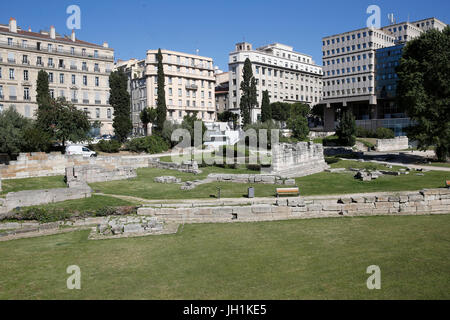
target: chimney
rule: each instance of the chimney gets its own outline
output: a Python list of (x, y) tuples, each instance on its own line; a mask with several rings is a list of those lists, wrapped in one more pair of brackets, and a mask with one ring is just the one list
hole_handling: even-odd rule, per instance
[(103, 47), (105, 48), (109, 48), (109, 44), (107, 42), (103, 42)]
[(55, 27), (52, 25), (50, 28), (50, 37), (51, 39), (55, 39), (56, 38), (56, 34)]
[(32, 30), (30, 26), (28, 29), (28, 32), (32, 32)]
[(17, 33), (17, 23), (15, 19), (11, 17), (9, 23), (9, 31), (15, 33)]
[(74, 43), (76, 40), (76, 38), (74, 29), (73, 28), (71, 35), (71, 39)]

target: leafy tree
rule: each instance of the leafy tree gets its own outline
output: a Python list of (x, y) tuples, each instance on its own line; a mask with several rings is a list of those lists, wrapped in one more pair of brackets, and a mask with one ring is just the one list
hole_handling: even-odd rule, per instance
[(160, 132), (163, 130), (164, 122), (166, 121), (167, 111), (165, 96), (165, 76), (163, 68), (163, 57), (159, 48), (157, 56), (157, 82), (158, 86), (157, 91), (157, 120), (156, 118), (157, 131)]
[(240, 109), (242, 121), (243, 126), (247, 125), (251, 123), (251, 112), (257, 104), (256, 80), (253, 76), (252, 66), (251, 62), (249, 58), (247, 58), (244, 63), (243, 76), (243, 80), (241, 83), (240, 88), (242, 92), (240, 103)]
[(140, 118), (143, 125), (145, 136), (149, 135), (148, 134), (147, 130), (148, 128), (148, 124), (151, 123), (155, 123), (155, 122), (157, 118), (157, 110), (153, 108), (149, 108), (149, 107), (143, 109), (140, 114)]
[[(202, 121), (197, 118), (197, 112), (193, 112), (192, 114), (184, 116), (181, 126), (181, 128), (188, 130), (190, 134), (191, 138), (191, 146), (195, 147), (199, 147), (203, 142), (204, 133), (205, 133), (207, 129), (205, 125)], [(197, 135), (201, 135), (201, 139), (199, 139), (200, 144), (194, 140), (195, 136), (195, 122), (198, 122), (196, 121), (201, 121), (201, 133), (199, 132), (198, 131)]]
[(286, 122), (288, 119), (290, 115), (290, 111), (291, 105), (290, 103), (278, 102), (276, 102), (271, 104), (272, 118), (274, 120), (282, 122)]
[(91, 128), (91, 124), (88, 116), (86, 112), (77, 109), (74, 105), (62, 98), (57, 100), (51, 100), (50, 107), (43, 109), (38, 109), (38, 118), (42, 119), (43, 123), (49, 124), (47, 128), (43, 128), (43, 131), (50, 136), (52, 140), (61, 141), (63, 148), (67, 141), (75, 142), (85, 141), (89, 139), (89, 131)]
[(228, 110), (218, 114), (218, 121), (223, 122), (233, 122), (233, 128), (234, 130), (237, 126), (239, 115)]
[(128, 80), (126, 75), (121, 68), (120, 70), (111, 73), (109, 78), (110, 90), (110, 97), (109, 101), (114, 110), (114, 114), (113, 127), (115, 131), (115, 135), (120, 142), (124, 142), (130, 133), (132, 129), (132, 124), (130, 116), (130, 96), (127, 89), (127, 84)]
[(31, 120), (24, 117), (12, 108), (9, 108), (1, 113), (0, 114), (0, 153), (6, 153), (10, 156), (19, 153), (24, 150), (26, 143), (24, 136), (24, 131), (28, 128), (32, 127)]
[(342, 114), (341, 120), (339, 125), (336, 131), (336, 134), (339, 138), (340, 143), (345, 146), (354, 146), (356, 142), (356, 125), (355, 118), (350, 110), (345, 110)]
[(304, 140), (308, 137), (309, 129), (307, 117), (310, 113), (310, 109), (308, 105), (305, 105), (300, 103), (296, 103), (291, 105), (290, 116), (287, 122), (288, 127), (292, 132), (292, 137), (300, 140)]
[(171, 122), (173, 121), (166, 120), (164, 123), (163, 129), (161, 133), (160, 134), (163, 139), (169, 144), (173, 147), (173, 146), (177, 145), (179, 141), (172, 141), (172, 133), (177, 129), (181, 128), (181, 125)]
[(399, 80), (397, 90), (397, 104), (404, 109), (414, 124), (407, 131), (408, 136), (417, 141), (419, 149), (426, 150), (430, 146), (435, 146), (436, 155), (440, 161), (445, 161), (450, 155), (450, 46), (450, 27), (447, 26), (443, 31), (431, 30), (423, 34), (419, 37), (409, 42), (404, 49), (397, 72)]
[(266, 89), (263, 93), (261, 108), (261, 121), (264, 122), (269, 121), (267, 120), (272, 120), (272, 109), (271, 109), (269, 93)]

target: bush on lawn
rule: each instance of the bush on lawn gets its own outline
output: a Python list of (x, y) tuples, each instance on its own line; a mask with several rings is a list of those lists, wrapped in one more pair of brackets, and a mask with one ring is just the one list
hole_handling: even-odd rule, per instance
[(378, 128), (376, 131), (376, 137), (379, 139), (391, 139), (395, 138), (395, 134), (394, 131), (388, 128)]
[(100, 140), (95, 147), (95, 150), (107, 153), (115, 153), (119, 152), (121, 147), (121, 143), (119, 141), (115, 140), (109, 140), (111, 141), (104, 140)]
[(152, 154), (161, 153), (170, 149), (170, 145), (165, 139), (158, 135), (154, 134), (155, 135), (140, 138), (136, 138), (129, 141), (126, 146), (127, 150), (138, 153), (145, 152)]

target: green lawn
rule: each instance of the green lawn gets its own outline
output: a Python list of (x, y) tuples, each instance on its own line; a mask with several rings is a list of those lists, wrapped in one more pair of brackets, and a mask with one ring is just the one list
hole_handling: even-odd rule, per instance
[(5, 194), (10, 192), (14, 192), (26, 190), (51, 189), (52, 188), (65, 188), (66, 185), (64, 181), (64, 176), (52, 176), (48, 177), (44, 177), (30, 178), (7, 180), (2, 180), (2, 186), (3, 190), (0, 194)]
[(441, 167), (445, 167), (450, 168), (450, 163), (438, 162), (433, 162), (435, 163), (428, 164), (424, 164), (422, 165), (428, 166)]
[(399, 169), (406, 169), (406, 167), (397, 166), (393, 166), (392, 169), (388, 169), (384, 164), (375, 163), (371, 162), (362, 162), (351, 160), (339, 160), (338, 162), (330, 164), (331, 169), (332, 168), (343, 168), (350, 169), (348, 168), (361, 169), (379, 170), (390, 171), (399, 171)]
[[(254, 300), (275, 299), (450, 299), (450, 234), (448, 230), (450, 215), (438, 216), (416, 216), (324, 219), (253, 223), (186, 225), (179, 234), (124, 239), (87, 241), (89, 230), (29, 239), (24, 239), (0, 243), (0, 299), (250, 299)], [(68, 290), (66, 268), (71, 265), (78, 265), (81, 269), (81, 290)], [(368, 290), (366, 268), (375, 264), (381, 268), (381, 290)]]
[[(268, 197), (275, 196), (276, 185), (221, 183), (212, 183), (200, 185), (192, 190), (186, 191), (180, 190), (180, 185), (174, 184), (164, 184), (154, 183), (153, 179), (158, 176), (167, 175), (177, 176), (184, 181), (205, 178), (208, 173), (215, 172), (244, 173), (259, 173), (255, 171), (249, 171), (245, 169), (234, 170), (209, 167), (203, 169), (203, 173), (197, 176), (187, 173), (182, 173), (175, 171), (148, 168), (138, 169), (138, 178), (131, 180), (114, 181), (90, 184), (94, 191), (109, 194), (115, 194), (139, 197), (146, 199), (159, 199), (163, 200), (182, 199), (209, 198), (217, 194), (217, 187), (221, 187), (221, 194), (222, 198), (242, 197), (247, 194), (248, 187), (255, 187), (255, 197)], [(321, 173), (296, 179), (297, 184), (300, 188), (302, 195), (306, 196), (310, 195), (341, 194), (386, 191), (411, 191), (426, 188), (437, 188), (445, 186), (445, 180), (450, 178), (450, 172), (429, 171), (422, 176), (417, 176), (413, 171), (410, 175), (398, 176), (383, 176), (376, 180), (369, 182), (364, 182), (354, 179), (354, 173)], [(333, 167), (357, 166), (368, 165), (355, 161), (342, 161), (338, 164), (333, 164)], [(382, 168), (382, 165), (373, 164)]]

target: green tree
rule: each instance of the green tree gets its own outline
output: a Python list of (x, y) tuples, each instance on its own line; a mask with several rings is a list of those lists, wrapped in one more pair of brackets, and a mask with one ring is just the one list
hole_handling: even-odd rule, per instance
[(10, 156), (19, 153), (23, 151), (26, 144), (24, 137), (24, 133), (26, 129), (33, 127), (30, 119), (25, 118), (12, 108), (9, 108), (1, 113), (0, 114), (0, 153), (6, 153)]
[[(36, 99), (38, 106), (38, 110), (42, 110), (47, 109), (50, 107), (52, 99), (50, 95), (49, 86), (48, 73), (43, 70), (38, 71), (38, 76), (36, 86)], [(37, 122), (37, 126), (42, 130), (46, 130), (44, 129), (49, 127), (49, 123), (44, 123), (40, 117), (38, 112)]]
[(251, 123), (251, 114), (252, 110), (256, 107), (257, 103), (256, 80), (253, 75), (252, 64), (249, 58), (247, 58), (244, 63), (243, 76), (243, 80), (241, 83), (240, 88), (242, 93), (240, 101), (240, 110), (242, 121), (242, 125), (245, 126)]
[(450, 54), (450, 27), (447, 26), (442, 32), (432, 29), (406, 44), (397, 71), (398, 76), (397, 97), (397, 104), (404, 109), (413, 122), (412, 126), (406, 130), (409, 138), (417, 141), (420, 149), (425, 150), (431, 146), (435, 146), (436, 155), (440, 161), (445, 161), (450, 155)]
[(150, 123), (154, 124), (157, 118), (157, 111), (156, 109), (147, 107), (142, 110), (140, 114), (140, 118), (143, 125), (144, 133), (146, 137), (148, 134), (148, 124)]
[(48, 127), (44, 128), (43, 131), (50, 136), (52, 140), (60, 141), (64, 147), (67, 141), (75, 142), (85, 141), (89, 139), (89, 132), (91, 128), (91, 124), (88, 116), (86, 112), (77, 109), (74, 105), (62, 98), (57, 100), (52, 100), (50, 106), (44, 109), (38, 109), (38, 118), (42, 119), (43, 123), (47, 123)]
[(164, 125), (165, 120), (166, 122), (167, 112), (166, 102), (165, 95), (165, 76), (163, 68), (163, 57), (159, 48), (157, 56), (157, 82), (158, 86), (157, 91), (157, 116), (156, 123), (157, 127), (156, 128), (158, 132), (162, 132)]
[(282, 122), (286, 122), (289, 118), (290, 114), (291, 104), (289, 103), (280, 102), (276, 102), (271, 104), (272, 118), (274, 120)]
[[(191, 138), (191, 146), (196, 147), (200, 147), (203, 142), (203, 138), (205, 133), (207, 129), (205, 125), (202, 121), (197, 118), (197, 112), (192, 112), (194, 113), (184, 116), (181, 126), (181, 128), (185, 129), (185, 130), (189, 131)], [(201, 121), (201, 133), (199, 132), (198, 131), (197, 135), (201, 135), (201, 139), (198, 139), (198, 141), (195, 141), (195, 122), (199, 122), (197, 121)]]
[(266, 89), (263, 93), (261, 108), (261, 121), (264, 122), (271, 120), (272, 120), (272, 111), (270, 101), (269, 93)]
[(290, 111), (290, 116), (288, 120), (287, 119), (287, 124), (288, 128), (292, 131), (292, 137), (293, 137), (299, 140), (304, 140), (308, 137), (309, 131), (308, 121), (307, 118), (310, 113), (310, 106), (299, 103), (291, 104)]
[(128, 80), (126, 75), (121, 69), (111, 73), (109, 77), (110, 91), (110, 97), (109, 101), (114, 110), (113, 128), (114, 128), (116, 137), (120, 142), (124, 142), (130, 133), (132, 129), (132, 124), (130, 116), (130, 96), (127, 90), (127, 84)]
[(239, 115), (228, 110), (218, 114), (218, 121), (223, 122), (233, 122), (233, 128), (234, 130), (237, 126)]
[(336, 131), (336, 134), (339, 138), (340, 143), (345, 146), (354, 146), (356, 142), (356, 125), (355, 118), (350, 110), (345, 110), (342, 114), (341, 120), (339, 125)]

